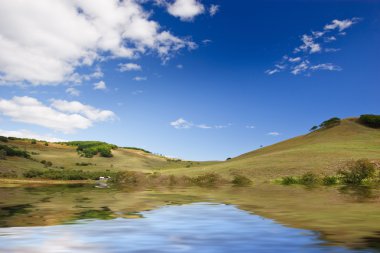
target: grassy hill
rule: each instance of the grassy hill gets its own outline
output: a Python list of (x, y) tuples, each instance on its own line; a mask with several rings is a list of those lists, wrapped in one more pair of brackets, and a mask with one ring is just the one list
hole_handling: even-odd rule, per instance
[(207, 164), (198, 162), (184, 161), (176, 159), (172, 159), (162, 156), (156, 155), (141, 149), (133, 148), (116, 148), (111, 150), (112, 157), (103, 157), (100, 153), (89, 158), (85, 157), (81, 151), (77, 153), (77, 147), (75, 142), (69, 143), (48, 143), (44, 141), (37, 141), (26, 139), (12, 139), (5, 142), (0, 140), (0, 145), (7, 146), (22, 151), (27, 151), (31, 158), (16, 156), (6, 156), (6, 159), (0, 159), (0, 172), (6, 172), (13, 171), (20, 175), (25, 171), (31, 169), (46, 169), (50, 168), (54, 169), (71, 170), (98, 171), (121, 171), (130, 170), (144, 172), (150, 172), (154, 169), (186, 167), (190, 167), (194, 165)]
[[(224, 162), (197, 162), (176, 160), (152, 154), (144, 150), (133, 148), (117, 148), (113, 145), (98, 142), (101, 152), (104, 147), (110, 147), (109, 153), (91, 153), (97, 146), (93, 147), (92, 142), (50, 143), (37, 141), (16, 139), (5, 142), (0, 140), (0, 145), (5, 145), (16, 148), (20, 151), (27, 151), (31, 158), (23, 158), (24, 152), (19, 156), (7, 156), (5, 160), (0, 160), (0, 172), (15, 171), (19, 176), (25, 171), (31, 169), (51, 169), (94, 171), (122, 171), (159, 172), (163, 174), (184, 175), (193, 176), (211, 172), (217, 173), (226, 178), (230, 178), (236, 173), (258, 181), (264, 181), (286, 176), (298, 176), (310, 171), (320, 174), (334, 174), (346, 161), (367, 158), (374, 161), (380, 161), (380, 129), (371, 128), (358, 123), (357, 119), (352, 118), (343, 120), (332, 127), (325, 127), (307, 134), (247, 153)], [(85, 149), (77, 150), (79, 146), (91, 149), (90, 158), (84, 156), (89, 154)], [(112, 157), (102, 157), (110, 155)]]
[(241, 155), (225, 162), (196, 168), (183, 168), (179, 170), (167, 170), (167, 173), (182, 174), (190, 175), (208, 172), (216, 172), (227, 178), (236, 173), (244, 175), (250, 178), (262, 180), (273, 179), (284, 176), (295, 175), (300, 175), (311, 170), (316, 173), (333, 174), (343, 164), (349, 160), (365, 158), (372, 160), (380, 160), (380, 130), (368, 127), (358, 123), (356, 119), (343, 119), (339, 125), (329, 128), (325, 128), (266, 147), (250, 152)]

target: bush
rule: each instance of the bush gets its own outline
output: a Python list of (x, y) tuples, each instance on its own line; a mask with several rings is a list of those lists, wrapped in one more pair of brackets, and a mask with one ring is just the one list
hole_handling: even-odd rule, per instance
[(32, 139), (31, 142), (31, 144), (36, 144), (38, 142), (34, 139)]
[(125, 171), (123, 172), (118, 172), (112, 180), (112, 182), (129, 186), (136, 186), (136, 185), (145, 181), (145, 176), (144, 174), (132, 171)]
[(335, 176), (324, 176), (322, 179), (323, 186), (324, 185), (328, 186), (330, 185), (334, 185), (338, 183), (338, 178)]
[(49, 143), (47, 142), (44, 143), (45, 146), (49, 146)]
[(7, 155), (7, 152), (5, 150), (1, 149), (0, 150), (0, 160), (5, 160)]
[(309, 131), (312, 131), (310, 132), (317, 130), (318, 128), (318, 126), (315, 126), (311, 127)]
[(359, 119), (359, 121), (360, 123), (369, 127), (376, 128), (380, 128), (380, 115), (367, 114), (365, 115), (361, 115)]
[(111, 157), (113, 156), (111, 151), (112, 149), (116, 149), (117, 147), (116, 145), (110, 144), (104, 142), (94, 141), (72, 141), (74, 142), (69, 142), (65, 143), (66, 145), (75, 146), (77, 147), (77, 152), (82, 156), (89, 158), (93, 157), (93, 156), (98, 154), (103, 157)]
[(246, 186), (251, 184), (253, 182), (250, 179), (242, 175), (235, 175), (232, 181), (231, 180), (232, 184), (233, 184), (237, 186)]
[(283, 185), (287, 185), (298, 184), (298, 180), (295, 178), (291, 176), (285, 176), (287, 177), (283, 177), (281, 181), (281, 182)]
[(31, 169), (25, 172), (24, 171), (23, 176), (27, 178), (39, 178), (43, 179), (60, 180), (95, 180), (102, 176), (106, 177), (107, 176), (114, 176), (114, 173), (106, 172), (93, 172), (78, 170), (61, 170), (63, 169), (58, 170), (54, 169), (44, 170)]
[(319, 177), (315, 174), (311, 172), (306, 172), (308, 173), (303, 174), (299, 180), (299, 183), (305, 185), (314, 185), (318, 183), (319, 181)]
[(323, 122), (318, 126), (321, 128), (329, 128), (339, 125), (341, 121), (341, 119), (337, 117), (332, 117), (334, 118), (330, 118), (330, 119)]
[(193, 183), (199, 186), (214, 186), (217, 184), (222, 182), (223, 181), (221, 177), (217, 174), (213, 173), (207, 173), (203, 175), (201, 175), (191, 179), (192, 183)]
[(27, 158), (30, 158), (30, 154), (26, 151), (18, 150), (20, 149), (10, 147), (6, 145), (0, 145), (0, 150), (1, 150), (5, 151), (7, 156), (15, 156)]
[(8, 142), (8, 138), (4, 136), (0, 136), (0, 141), (3, 142)]
[(6, 171), (0, 172), (0, 178), (17, 178), (18, 176), (16, 172), (12, 170), (13, 171)]
[(343, 183), (351, 185), (360, 185), (364, 180), (369, 179), (373, 177), (375, 173), (375, 166), (366, 159), (362, 159), (354, 162), (348, 162), (345, 169), (337, 171), (340, 176)]

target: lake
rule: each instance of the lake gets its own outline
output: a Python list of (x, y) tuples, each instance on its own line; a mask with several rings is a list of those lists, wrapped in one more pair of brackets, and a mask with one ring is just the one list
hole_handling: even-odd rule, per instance
[(239, 187), (161, 189), (98, 189), (91, 186), (50, 186), (48, 187), (14, 187), (0, 188), (1, 197), (0, 208), (0, 252), (14, 253), (61, 252), (95, 253), (148, 252), (335, 252), (378, 252), (380, 224), (378, 191), (330, 188), (308, 189), (300, 187), (269, 186)]

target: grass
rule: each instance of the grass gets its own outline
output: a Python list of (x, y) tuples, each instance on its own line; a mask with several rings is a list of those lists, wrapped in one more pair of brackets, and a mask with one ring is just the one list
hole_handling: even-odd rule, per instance
[(357, 123), (356, 119), (344, 119), (336, 126), (330, 128), (317, 130), (313, 132), (300, 136), (266, 147), (250, 152), (221, 163), (217, 163), (195, 168), (183, 168), (175, 170), (162, 170), (162, 173), (193, 176), (199, 174), (210, 172), (217, 173), (226, 178), (232, 178), (234, 174), (243, 174), (247, 177), (256, 181), (266, 181), (277, 178), (280, 178), (292, 175), (301, 175), (308, 172), (312, 172), (316, 174), (334, 175), (340, 167), (348, 161), (366, 158), (371, 161), (380, 162), (380, 130), (368, 127)]

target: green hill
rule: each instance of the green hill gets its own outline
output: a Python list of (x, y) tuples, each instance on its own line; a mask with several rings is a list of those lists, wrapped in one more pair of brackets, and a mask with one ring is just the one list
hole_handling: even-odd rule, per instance
[(316, 173), (333, 174), (341, 165), (350, 160), (356, 159), (367, 158), (371, 160), (380, 161), (380, 129), (370, 128), (358, 123), (356, 118), (342, 120), (340, 124), (329, 128), (325, 128), (266, 147), (250, 152), (246, 153), (222, 163), (197, 168), (185, 168), (169, 172), (177, 174), (196, 174), (208, 172), (215, 172), (227, 177), (236, 173), (241, 174), (254, 179), (266, 180), (291, 175), (300, 175), (311, 170)]
[[(143, 172), (150, 172), (154, 169), (188, 167), (202, 163), (173, 159), (153, 154), (145, 150), (131, 147), (125, 148), (117, 147), (113, 145), (101, 142), (79, 142), (57, 143), (48, 143), (44, 141), (38, 141), (27, 139), (6, 138), (2, 137), (0, 140), (0, 150), (8, 150), (8, 155), (4, 157), (0, 157), (0, 171), (3, 175), (10, 172), (15, 173), (19, 176), (26, 170), (35, 169), (51, 169), (72, 170), (95, 171), (120, 171), (131, 170)], [(109, 153), (107, 148), (110, 148)], [(15, 155), (9, 156), (14, 153)]]

